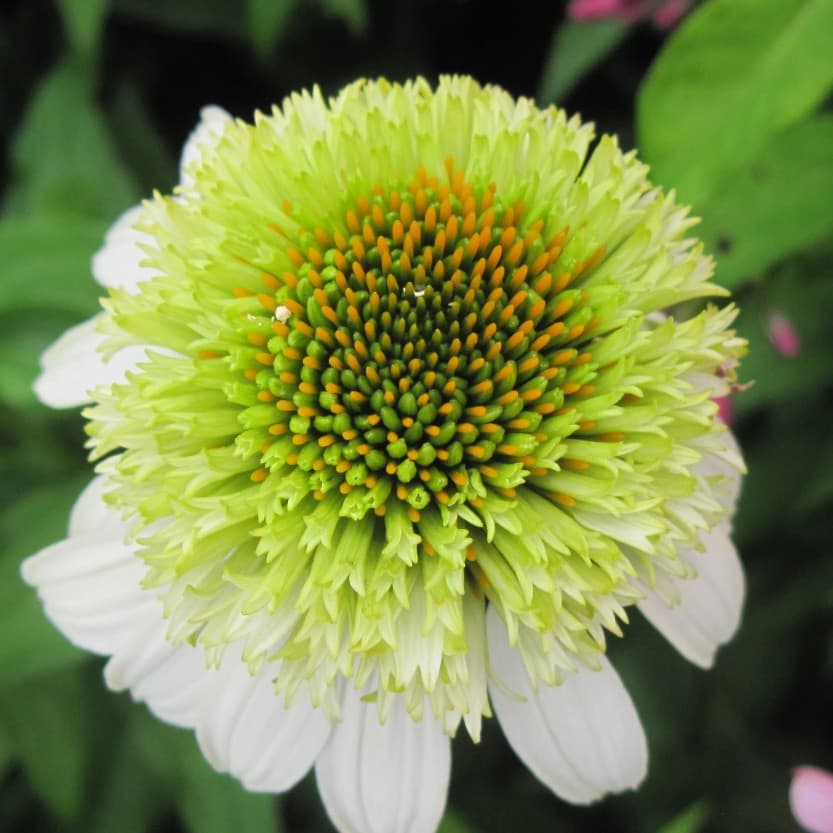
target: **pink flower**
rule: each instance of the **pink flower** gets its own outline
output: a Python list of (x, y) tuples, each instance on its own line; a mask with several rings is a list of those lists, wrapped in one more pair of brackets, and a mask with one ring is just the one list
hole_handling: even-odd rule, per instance
[(718, 417), (726, 426), (730, 425), (732, 421), (732, 410), (730, 396), (715, 397), (715, 401), (718, 405)]
[(568, 15), (572, 20), (585, 21), (614, 18), (630, 24), (650, 17), (658, 28), (665, 30), (674, 26), (691, 7), (693, 0), (666, 0), (662, 3), (655, 0), (572, 0), (568, 10)]
[(772, 344), (781, 355), (787, 358), (794, 358), (801, 352), (801, 342), (798, 332), (788, 317), (779, 311), (770, 314), (767, 321), (767, 329), (769, 338)]
[(794, 769), (789, 796), (791, 808), (796, 821), (811, 833), (833, 833), (833, 774), (815, 767), (805, 766)]

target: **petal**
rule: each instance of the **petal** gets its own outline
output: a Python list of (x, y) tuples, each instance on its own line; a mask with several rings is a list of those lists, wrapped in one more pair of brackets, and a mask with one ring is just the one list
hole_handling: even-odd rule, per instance
[(450, 770), (450, 740), (443, 733), (440, 724), (427, 709), (421, 721), (415, 722), (408, 713), (402, 697), (396, 697), (384, 725), (380, 725), (376, 704), (363, 702), (359, 693), (351, 688), (345, 694), (342, 723), (336, 726), (316, 765), (316, 776), (320, 792), (330, 818), (341, 833), (434, 833), (444, 813)]
[(208, 759), (217, 769), (233, 774), (250, 790), (278, 792), (289, 788), (309, 770), (329, 735), (330, 727), (323, 712), (312, 707), (308, 700), (287, 708), (272, 686), (277, 666), (268, 664), (254, 677), (241, 658), (242, 645), (229, 647), (219, 669), (208, 668), (203, 648), (171, 643), (166, 639), (167, 627), (160, 601), (140, 584), (148, 569), (128, 541), (129, 527), (102, 498), (112, 486), (106, 477), (97, 477), (87, 486), (72, 511), (69, 537), (27, 559), (22, 566), (23, 578), (37, 588), (49, 619), (76, 644), (94, 652), (112, 655), (104, 670), (108, 686), (117, 691), (129, 689), (135, 700), (144, 702), (161, 719), (179, 726), (197, 729), (199, 741)]
[(812, 833), (833, 833), (833, 774), (814, 767), (799, 767), (794, 771), (789, 794), (790, 805), (796, 821)]
[(120, 533), (124, 528), (119, 513), (105, 501), (105, 495), (114, 487), (105, 475), (100, 475), (93, 478), (87, 485), (77, 499), (72, 508), (69, 521), (69, 537), (79, 536), (90, 532), (101, 531), (105, 529)]
[(638, 605), (643, 614), (686, 659), (704, 668), (710, 667), (713, 663), (717, 649), (731, 639), (739, 626), (745, 594), (745, 580), (742, 565), (729, 535), (729, 525), (727, 520), (702, 537), (705, 551), (686, 551), (680, 555), (696, 570), (697, 577), (676, 582), (680, 603), (671, 608), (655, 593), (647, 588), (647, 597)]
[(122, 639), (105, 668), (104, 676), (108, 687), (115, 691), (129, 690), (134, 700), (146, 703), (151, 711), (162, 720), (181, 727), (194, 728), (197, 724), (202, 702), (211, 684), (211, 671), (207, 668), (204, 651), (190, 645), (174, 645), (165, 639), (166, 625), (160, 604), (154, 599), (154, 607), (134, 619), (132, 631)]
[(36, 588), (49, 618), (73, 643), (96, 653), (112, 653), (135, 629), (135, 623), (148, 615), (161, 615), (161, 607), (155, 598), (140, 587), (147, 568), (126, 542), (127, 530), (117, 512), (103, 502), (102, 495), (107, 488), (105, 478), (96, 478), (87, 487), (77, 501), (72, 513), (70, 537), (43, 549), (23, 562), (21, 572), (25, 581)]
[(251, 675), (239, 652), (228, 648), (219, 669), (210, 672), (210, 691), (203, 701), (197, 726), (197, 737), (204, 755), (217, 770), (229, 773), (241, 780), (248, 790), (263, 792), (282, 792), (290, 788), (309, 771), (329, 736), (331, 727), (323, 711), (313, 707), (305, 695), (300, 695), (291, 707), (287, 707), (283, 697), (275, 692), (273, 681), (278, 672), (278, 664), (265, 664), (256, 675)]
[(142, 265), (145, 254), (140, 244), (152, 242), (153, 238), (149, 235), (134, 228), (144, 213), (143, 206), (139, 205), (129, 209), (120, 216), (107, 232), (104, 244), (92, 257), (92, 274), (103, 287), (118, 288), (134, 291), (140, 282), (154, 276), (154, 270)]
[(221, 137), (226, 126), (232, 119), (231, 115), (221, 107), (215, 106), (207, 106), (202, 108), (199, 123), (190, 134), (183, 147), (180, 162), (181, 181), (183, 185), (192, 183), (192, 178), (188, 172), (200, 160), (202, 153), (201, 148), (214, 143)]
[(39, 399), (46, 405), (56, 408), (78, 407), (91, 401), (90, 392), (98, 386), (124, 382), (128, 371), (135, 370), (140, 362), (147, 360), (147, 348), (137, 346), (122, 349), (106, 361), (99, 349), (105, 338), (97, 330), (99, 315), (69, 329), (41, 355), (42, 371), (35, 381), (33, 387)]
[(631, 699), (612, 666), (602, 657), (600, 671), (583, 669), (567, 675), (559, 686), (542, 685), (534, 691), (519, 651), (509, 644), (506, 627), (493, 606), (486, 613), (491, 666), (497, 679), (490, 684), (490, 692), (496, 715), (511, 746), (534, 775), (559, 796), (573, 803), (582, 804), (592, 802), (607, 793), (636, 788), (646, 775), (648, 755), (644, 731)]
[(722, 436), (725, 442), (725, 448), (722, 454), (708, 454), (696, 465), (695, 470), (702, 475), (709, 477), (719, 476), (722, 478), (715, 490), (715, 495), (727, 507), (730, 517), (734, 515), (740, 494), (742, 482), (742, 475), (745, 471), (742, 452), (732, 431), (727, 429)]

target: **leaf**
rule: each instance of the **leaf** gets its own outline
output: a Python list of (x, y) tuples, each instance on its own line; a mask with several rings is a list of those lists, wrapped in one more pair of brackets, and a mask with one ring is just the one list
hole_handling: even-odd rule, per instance
[(69, 325), (62, 315), (51, 315), (45, 310), (40, 312), (18, 313), (0, 317), (0, 402), (16, 408), (25, 408), (35, 406), (37, 401), (31, 385), (39, 370), (39, 356), (54, 339), (55, 333)]
[(749, 163), (731, 177), (731, 184), (707, 202), (703, 209), (703, 222), (697, 234), (718, 257), (717, 282), (731, 288), (748, 278), (759, 277), (767, 267), (824, 236), (833, 228), (833, 116), (826, 114), (808, 118), (779, 134)]
[(163, 813), (170, 803), (169, 797), (165, 795), (164, 784), (156, 774), (150, 771), (141, 758), (136, 756), (130, 733), (125, 732), (107, 771), (101, 775), (105, 782), (93, 808), (91, 821), (85, 828), (86, 833), (143, 833), (150, 830), (153, 820)]
[(0, 718), (34, 788), (53, 813), (64, 819), (77, 818), (82, 810), (84, 785), (89, 759), (89, 746), (86, 742), (85, 702), (82, 677), (78, 670), (56, 672), (47, 686), (40, 682), (28, 683), (3, 692), (0, 696)]
[[(742, 361), (739, 374), (742, 382), (754, 382), (749, 388), (735, 394), (732, 399), (733, 412), (740, 417), (782, 402), (790, 402), (824, 388), (833, 382), (833, 364), (830, 360), (833, 338), (829, 323), (833, 317), (833, 295), (830, 291), (830, 249), (826, 248), (812, 258), (806, 257), (790, 262), (764, 284), (759, 285), (743, 299), (737, 325), (738, 333), (750, 341), (749, 353)], [(797, 355), (792, 357), (782, 356), (770, 342), (768, 331), (769, 317), (776, 312), (787, 316), (798, 335), (801, 347)]]
[(764, 147), (772, 136), (812, 111), (824, 98), (833, 83), (833, 63), (830, 59), (830, 33), (833, 29), (833, 0), (712, 0), (699, 7), (671, 37), (653, 65), (638, 95), (637, 110), (639, 144), (644, 158), (652, 165), (654, 181), (678, 188), (683, 200), (694, 204), (699, 209), (710, 195), (729, 190), (728, 175)]
[(115, 151), (102, 115), (92, 100), (87, 77), (79, 68), (66, 62), (48, 75), (38, 88), (14, 140), (12, 148), (12, 183), (8, 191), (5, 206), (7, 214), (20, 215), (40, 213), (98, 217), (110, 220), (139, 200), (135, 185)]
[(569, 21), (558, 27), (554, 34), (538, 90), (537, 99), (540, 104), (563, 101), (577, 83), (620, 44), (628, 33), (627, 24), (615, 19), (586, 22)]
[(689, 807), (682, 813), (661, 828), (657, 833), (699, 833), (703, 828), (707, 821), (710, 814), (708, 807), (704, 802), (697, 802)]
[(74, 49), (80, 54), (86, 57), (93, 56), (97, 48), (107, 8), (108, 0), (58, 0), (58, 5), (63, 17), (68, 37)]
[(268, 56), (272, 48), (285, 28), (298, 0), (248, 0), (248, 19), (250, 36), (255, 49), (261, 58)]
[(259, 833), (281, 833), (282, 829), (277, 816), (274, 796), (248, 793), (241, 784), (229, 776), (215, 772), (201, 754), (192, 733), (168, 727), (151, 718), (145, 710), (136, 708), (134, 712), (132, 734), (137, 753), (143, 758), (147, 765), (171, 790), (171, 798), (175, 803), (188, 830), (192, 833), (225, 833), (237, 829)]
[(19, 574), (19, 566), (22, 559), (65, 535), (70, 508), (83, 487), (82, 480), (73, 478), (67, 482), (45, 486), (31, 492), (10, 505), (5, 506), (0, 514), (0, 634), (0, 690), (34, 676), (81, 663), (87, 658), (86, 654), (69, 643), (46, 618), (35, 591), (24, 584)]
[(343, 21), (354, 35), (366, 31), (368, 21), (367, 10), (364, 0), (318, 0), (324, 11)]
[(459, 814), (452, 810), (447, 810), (436, 833), (474, 833), (474, 830)]
[(151, 119), (138, 88), (129, 83), (124, 83), (118, 88), (113, 100), (111, 118), (113, 138), (121, 154), (138, 180), (142, 193), (150, 193), (155, 189), (169, 191), (176, 184), (178, 177), (177, 162), (173, 157), (162, 135)]
[(159, 0), (112, 0), (114, 11), (127, 17), (131, 17), (163, 28), (204, 35), (218, 35), (225, 39), (233, 38), (240, 39), (246, 37), (245, 21), (241, 3), (236, 0), (176, 0), (176, 2), (159, 2)]
[(3, 279), (0, 283), (0, 314), (27, 309), (38, 310), (51, 309), (72, 313), (79, 318), (92, 314), (97, 308), (97, 298), (105, 292), (92, 278), (90, 272), (90, 257), (102, 243), (107, 222), (78, 218), (41, 217), (37, 219), (15, 220), (9, 219), (0, 224), (0, 260), (3, 264)]

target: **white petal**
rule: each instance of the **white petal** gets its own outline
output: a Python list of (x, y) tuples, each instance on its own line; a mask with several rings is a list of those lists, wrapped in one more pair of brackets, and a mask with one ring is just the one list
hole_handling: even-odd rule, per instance
[(120, 216), (107, 232), (103, 246), (94, 255), (92, 261), (92, 274), (101, 285), (110, 288), (121, 288), (134, 292), (138, 284), (154, 275), (154, 270), (141, 265), (146, 256), (139, 244), (152, 242), (151, 236), (134, 228), (143, 213), (143, 206), (139, 205), (129, 209)]
[(162, 720), (182, 727), (195, 728), (203, 702), (210, 689), (212, 672), (207, 668), (204, 651), (189, 645), (174, 645), (165, 639), (167, 625), (162, 616), (162, 605), (153, 598), (154, 607), (135, 619), (133, 629), (127, 638), (123, 638), (105, 668), (105, 679), (109, 687), (116, 691), (128, 689), (135, 700), (146, 703), (152, 712)]
[(742, 475), (745, 470), (742, 452), (731, 430), (727, 430), (721, 435), (725, 443), (724, 455), (708, 454), (695, 468), (702, 474), (712, 477), (718, 475), (723, 478), (715, 490), (716, 497), (727, 507), (730, 518), (734, 515), (740, 495), (742, 480)]
[(266, 663), (256, 675), (251, 675), (239, 652), (230, 648), (226, 651), (220, 669), (210, 671), (210, 690), (203, 700), (197, 727), (197, 737), (204, 755), (217, 770), (230, 773), (241, 781), (251, 791), (282, 792), (290, 788), (308, 772), (328, 738), (331, 728), (323, 711), (312, 707), (306, 694), (300, 695), (290, 708), (286, 706), (283, 696), (275, 693), (273, 681), (280, 666)]
[(396, 697), (384, 726), (379, 723), (376, 704), (362, 702), (359, 694), (352, 687), (345, 694), (342, 723), (336, 726), (316, 765), (316, 776), (320, 792), (330, 818), (341, 833), (434, 833), (442, 817), (445, 807), (450, 769), (450, 741), (427, 707), (421, 722), (414, 722), (407, 711), (402, 697)]
[(534, 775), (559, 796), (574, 803), (589, 803), (609, 792), (618, 792), (637, 787), (646, 775), (648, 754), (644, 732), (633, 704), (619, 677), (604, 657), (599, 671), (583, 669), (567, 675), (561, 685), (533, 688), (519, 652), (509, 644), (505, 624), (492, 606), (486, 614), (491, 666), (498, 680), (491, 684), (490, 691), (496, 715), (511, 746)]
[(226, 126), (232, 119), (231, 115), (221, 107), (215, 106), (207, 106), (202, 108), (200, 115), (201, 119), (184, 144), (180, 161), (181, 184), (188, 184), (193, 180), (187, 171), (200, 160), (202, 153), (201, 149), (207, 145), (215, 142), (221, 137)]
[(24, 561), (21, 570), (24, 580), (36, 588), (43, 602), (47, 616), (75, 644), (97, 653), (110, 654), (135, 630), (136, 622), (162, 608), (151, 594), (142, 590), (140, 583), (147, 569), (125, 540), (128, 530), (113, 509), (104, 504), (101, 495), (107, 489), (103, 478), (96, 478), (82, 494), (73, 510), (70, 537), (46, 548)]
[(78, 407), (91, 401), (90, 391), (99, 386), (124, 382), (128, 371), (135, 370), (140, 362), (147, 360), (147, 348), (138, 346), (123, 348), (106, 361), (98, 349), (104, 341), (104, 336), (96, 330), (100, 314), (68, 330), (41, 355), (42, 371), (35, 381), (33, 387), (40, 400), (51, 407), (58, 408)]
[(742, 565), (729, 536), (729, 524), (728, 520), (703, 536), (704, 552), (688, 551), (680, 555), (696, 570), (697, 577), (676, 582), (680, 603), (674, 607), (668, 607), (657, 594), (647, 590), (647, 598), (639, 603), (639, 608), (646, 617), (685, 658), (701, 667), (708, 668), (713, 664), (717, 649), (733, 637), (739, 625), (745, 593), (745, 581)]
[(162, 605), (153, 592), (140, 586), (148, 569), (127, 541), (129, 528), (102, 497), (112, 487), (106, 477), (95, 478), (80, 496), (72, 512), (69, 537), (27, 559), (21, 568), (24, 579), (37, 588), (48, 617), (75, 643), (94, 652), (112, 655), (105, 669), (106, 684), (115, 690), (129, 689), (135, 700), (144, 701), (159, 718), (176, 725), (197, 729), (198, 738), (207, 758), (218, 769), (235, 775), (249, 790), (278, 792), (289, 788), (309, 770), (329, 736), (330, 726), (322, 711), (314, 709), (307, 699), (288, 710), (271, 685), (277, 666), (265, 665), (259, 675), (253, 677), (241, 657), (243, 645), (228, 648), (220, 669), (207, 668), (203, 648), (168, 643)]
[(113, 489), (113, 485), (105, 475), (98, 475), (91, 480), (76, 500), (72, 508), (69, 521), (69, 538), (105, 529), (116, 531), (123, 529), (123, 525), (119, 513), (110, 506), (104, 499), (105, 494)]

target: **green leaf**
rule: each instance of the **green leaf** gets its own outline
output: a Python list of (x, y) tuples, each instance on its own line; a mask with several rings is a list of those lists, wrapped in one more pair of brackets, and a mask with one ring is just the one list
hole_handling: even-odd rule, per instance
[[(818, 253), (818, 259), (806, 257), (788, 263), (764, 284), (760, 284), (742, 300), (737, 329), (750, 343), (749, 353), (742, 361), (739, 372), (742, 382), (754, 382), (749, 388), (734, 394), (732, 403), (734, 412), (741, 416), (770, 407), (778, 402), (788, 402), (822, 389), (833, 382), (833, 363), (829, 360), (833, 347), (833, 332), (829, 326), (833, 316), (833, 295), (830, 291), (829, 249)], [(787, 316), (799, 335), (801, 348), (797, 356), (787, 357), (780, 354), (771, 343), (768, 334), (769, 317), (776, 312)]]
[(130, 731), (123, 733), (106, 773), (102, 773), (103, 784), (92, 809), (92, 818), (84, 830), (88, 833), (143, 833), (152, 829), (151, 824), (170, 806), (170, 797), (165, 795), (164, 782), (154, 773), (150, 771), (143, 760), (135, 754), (135, 746)]
[(540, 104), (561, 102), (582, 78), (616, 48), (624, 39), (628, 32), (628, 26), (618, 19), (585, 22), (570, 21), (558, 27), (555, 31), (540, 82), (537, 97)]
[(29, 314), (14, 314), (0, 317), (0, 402), (18, 408), (24, 408), (36, 405), (37, 400), (32, 389), (32, 383), (39, 370), (39, 356), (54, 339), (54, 335), (61, 327), (55, 323), (55, 317), (41, 313), (30, 312)]
[(709, 815), (709, 810), (707, 805), (703, 802), (697, 802), (689, 807), (682, 813), (661, 828), (657, 833), (698, 833), (702, 830), (708, 819)]
[(34, 676), (81, 663), (88, 655), (70, 644), (47, 619), (35, 591), (24, 584), (19, 574), (20, 560), (65, 536), (70, 508), (86, 482), (73, 478), (67, 482), (43, 486), (4, 508), (0, 515), (0, 659), (0, 690)]
[(436, 833), (474, 833), (474, 830), (459, 814), (452, 810), (448, 810), (444, 816)]
[(80, 54), (86, 57), (93, 56), (96, 52), (107, 8), (108, 0), (57, 0), (63, 18), (68, 37), (74, 49)]
[(124, 83), (117, 90), (112, 103), (111, 118), (113, 138), (121, 154), (138, 180), (142, 193), (149, 194), (155, 189), (169, 192), (178, 181), (177, 161), (172, 155), (163, 136), (152, 121), (138, 88), (129, 83)]
[(64, 819), (77, 818), (82, 810), (84, 783), (88, 767), (90, 748), (86, 740), (86, 719), (83, 680), (79, 670), (56, 672), (47, 686), (40, 681), (23, 684), (0, 694), (0, 717), (12, 744), (34, 788), (52, 812)]
[(163, 28), (198, 34), (219, 36), (225, 39), (231, 38), (242, 39), (246, 35), (245, 18), (243, 4), (236, 0), (175, 0), (175, 2), (160, 2), (160, 0), (112, 0), (114, 11), (127, 17), (131, 17)]
[(27, 309), (40, 310), (46, 309), (67, 311), (81, 318), (96, 311), (98, 297), (105, 292), (92, 278), (90, 272), (90, 257), (102, 243), (107, 223), (99, 220), (50, 217), (36, 219), (6, 220), (0, 224), (0, 260), (3, 264), (3, 279), (0, 283), (0, 314)]
[(30, 215), (38, 213), (99, 217), (111, 220), (138, 200), (137, 188), (114, 149), (104, 118), (91, 97), (88, 78), (80, 68), (70, 63), (65, 63), (52, 72), (38, 87), (12, 145), (12, 184), (8, 190), (5, 206), (8, 215)]
[(731, 184), (703, 206), (703, 222), (697, 233), (717, 256), (718, 265), (716, 278), (723, 286), (734, 287), (744, 279), (759, 277), (765, 268), (822, 237), (833, 228), (833, 117), (827, 114), (808, 118), (779, 134), (749, 163), (731, 177)]
[(134, 723), (132, 734), (137, 751), (149, 767), (169, 788), (187, 829), (192, 833), (224, 833), (238, 829), (255, 833), (281, 833), (282, 829), (277, 816), (274, 796), (248, 793), (241, 784), (229, 776), (219, 774), (212, 769), (200, 752), (192, 733), (168, 727), (151, 718), (146, 711), (137, 708), (133, 717)]
[(248, 19), (250, 36), (255, 49), (262, 58), (268, 56), (272, 48), (285, 28), (296, 5), (297, 0), (248, 0)]
[(710, 195), (731, 189), (730, 173), (759, 152), (773, 135), (806, 115), (822, 101), (833, 84), (833, 63), (830, 59), (830, 34), (833, 29), (833, 0), (709, 0), (690, 15), (661, 51), (639, 93), (637, 111), (639, 144), (643, 156), (651, 165), (656, 183), (677, 187), (684, 201), (693, 203), (699, 209)]
[(353, 34), (360, 34), (366, 30), (368, 21), (367, 10), (364, 0), (318, 0), (324, 11), (344, 22)]
[(201, 768), (195, 768), (180, 795), (177, 804), (183, 820), (190, 833), (227, 833), (231, 830), (238, 829), (260, 833), (280, 833), (276, 802), (272, 796), (249, 794), (240, 783), (228, 776), (216, 774), (201, 758)]

